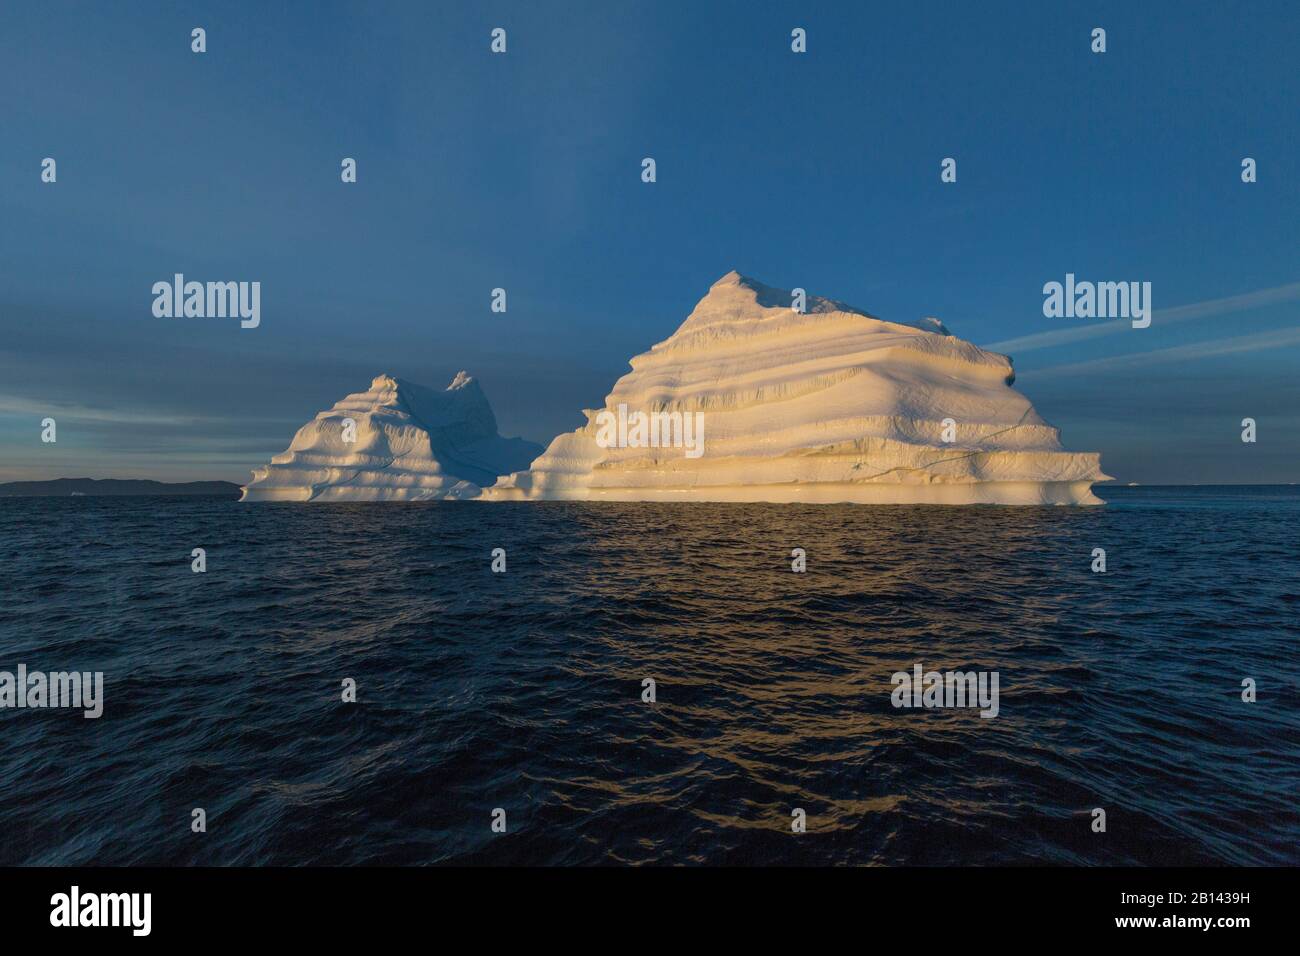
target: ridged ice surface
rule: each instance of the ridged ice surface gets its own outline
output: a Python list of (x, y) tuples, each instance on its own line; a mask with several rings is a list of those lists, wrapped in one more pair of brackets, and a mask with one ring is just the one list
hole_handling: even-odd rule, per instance
[(910, 503), (1098, 503), (1089, 486), (1103, 478), (1097, 454), (1064, 451), (1057, 433), (1011, 385), (1014, 375), (1010, 360), (955, 337), (936, 319), (907, 324), (883, 321), (840, 302), (808, 295), (804, 312), (794, 311), (792, 295), (732, 272), (716, 282), (673, 336), (630, 360), (631, 370), (616, 383), (603, 409), (616, 413), (700, 415), (703, 422), (702, 454), (690, 458), (681, 447), (605, 447), (599, 410), (586, 410), (587, 426), (556, 438), (528, 470), (503, 478), (485, 497), (628, 500), (719, 500)]
[(499, 437), (494, 414), (478, 383), (462, 370), (444, 392), (435, 391), (385, 374), (375, 378), (367, 391), (351, 394), (298, 430), (287, 451), (273, 458), (270, 465), (254, 469), (252, 481), (244, 488), (243, 500), (319, 501), (414, 500), (475, 497), (500, 474), (526, 464), (541, 448), (532, 442)]

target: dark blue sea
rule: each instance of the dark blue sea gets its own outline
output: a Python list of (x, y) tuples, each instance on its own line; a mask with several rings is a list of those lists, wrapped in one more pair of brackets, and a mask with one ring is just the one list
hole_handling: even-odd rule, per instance
[[(0, 864), (895, 864), (1300, 864), (1300, 644), (1300, 488), (1103, 488), (1104, 508), (475, 503), (248, 505), (220, 498), (57, 498), (0, 500), (0, 669), (104, 671), (104, 716), (92, 721), (78, 710), (0, 709)], [(970, 709), (895, 709), (890, 676), (920, 663), (925, 669), (998, 671), (1001, 708), (991, 720)], [(807, 572), (791, 572), (791, 549), (806, 549)], [(506, 549), (506, 573), (490, 571), (492, 549)], [(207, 811), (207, 833), (191, 832), (194, 807)], [(206, 548), (206, 573), (190, 570), (194, 547)], [(343, 679), (357, 681), (357, 703), (341, 702)], [(1106, 549), (1107, 573), (1090, 570), (1096, 547)], [(806, 811), (807, 832), (791, 832), (793, 809)], [(641, 700), (645, 677), (656, 681), (656, 703)], [(505, 810), (506, 833), (492, 832), (493, 809)], [(1106, 810), (1106, 832), (1093, 832), (1093, 808)], [(1244, 679), (1255, 680), (1258, 700), (1242, 701)]]

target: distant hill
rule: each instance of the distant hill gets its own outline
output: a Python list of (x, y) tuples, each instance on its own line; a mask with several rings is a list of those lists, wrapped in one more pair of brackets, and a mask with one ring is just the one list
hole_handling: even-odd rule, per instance
[(241, 490), (239, 485), (223, 481), (201, 481), (174, 483), (135, 479), (124, 480), (118, 479), (63, 478), (49, 481), (24, 481), (0, 483), (0, 497), (65, 496), (75, 495), (98, 496), (172, 496), (213, 495), (238, 498)]

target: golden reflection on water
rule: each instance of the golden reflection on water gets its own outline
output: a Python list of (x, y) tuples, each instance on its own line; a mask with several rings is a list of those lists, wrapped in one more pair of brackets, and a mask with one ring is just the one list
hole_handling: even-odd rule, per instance
[[(140, 500), (18, 502), (0, 514), (0, 536), (22, 567), (5, 614), (29, 658), (53, 648), (119, 675), (92, 754), (58, 722), (20, 721), (5, 746), (11, 761), (47, 753), (66, 767), (54, 816), (47, 788), (18, 777), (0, 811), (0, 862), (78, 862), (40, 836), (73, 827), (66, 846), (98, 846), (98, 863), (356, 863), (361, 862), (887, 864), (1294, 862), (1297, 826), (1290, 775), (1300, 723), (1294, 708), (1243, 708), (1223, 677), (1224, 661), (1248, 660), (1263, 673), (1294, 674), (1295, 499), (1173, 502), (1145, 492), (1149, 505), (1129, 509), (564, 503), (299, 506)], [(994, 720), (971, 709), (894, 708), (890, 676), (919, 664), (927, 671), (998, 671), (1000, 699)], [(230, 795), (222, 825), (201, 845), (155, 826), (162, 805), (195, 791)], [(197, 583), (176, 538), (205, 542), (211, 570)], [(482, 824), (484, 807), (510, 805), (511, 836), (500, 841)], [(1086, 812), (1105, 805), (1122, 824), (1096, 841)], [(340, 677), (356, 678), (360, 703), (338, 705)], [(1110, 573), (1092, 574), (1089, 559), (1095, 546), (1108, 548)], [(490, 572), (490, 552), (508, 551), (508, 573)], [(120, 807), (105, 844), (100, 806)], [(807, 833), (790, 833), (794, 809), (807, 811)], [(791, 571), (791, 549), (806, 550), (807, 572)], [(644, 678), (656, 680), (656, 702), (642, 701)]]

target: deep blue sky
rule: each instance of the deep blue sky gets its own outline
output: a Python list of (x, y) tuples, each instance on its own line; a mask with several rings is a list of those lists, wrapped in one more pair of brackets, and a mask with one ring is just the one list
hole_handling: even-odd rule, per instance
[[(1300, 4), (1282, 3), (893, 4), (656, 2), (67, 4), (16, 0), (0, 11), (0, 480), (70, 476), (247, 479), (249, 469), (285, 447), (297, 426), (382, 371), (441, 387), (462, 367), (481, 379), (505, 432), (543, 441), (581, 423), (580, 407), (598, 405), (632, 356), (669, 335), (713, 282), (732, 267), (770, 284), (843, 299), (888, 319), (938, 315), (956, 335), (1013, 355), (1024, 391), (1074, 450), (1101, 450), (1104, 470), (1127, 482), (1300, 481), (1300, 70)], [(1089, 323), (1042, 316), (1042, 284), (1070, 273), (1093, 280), (1151, 280), (1157, 312), (1150, 330), (1045, 338)], [(178, 271), (193, 279), (261, 281), (262, 327), (243, 331), (234, 320), (154, 319), (150, 286)], [(58, 419), (58, 445), (41, 445), (39, 420)], [(1240, 443), (1242, 417), (1259, 420), (1259, 444)], [(359, 183), (340, 183), (341, 157), (358, 159)], [(507, 28), (508, 54), (489, 53), (489, 31)], [(807, 28), (809, 53), (790, 53), (792, 27)], [(509, 312), (488, 311), (494, 286), (508, 288)], [(1108, 53), (1089, 52), (1092, 27), (1107, 28)], [(943, 157), (958, 159), (958, 183), (938, 181)], [(1258, 183), (1239, 181), (1243, 156), (1259, 161)], [(192, 27), (208, 30), (208, 53), (190, 53)], [(658, 160), (658, 183), (639, 181), (643, 156)], [(40, 160), (57, 159), (58, 183), (40, 183)]]

